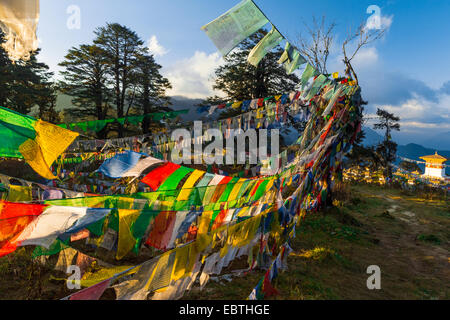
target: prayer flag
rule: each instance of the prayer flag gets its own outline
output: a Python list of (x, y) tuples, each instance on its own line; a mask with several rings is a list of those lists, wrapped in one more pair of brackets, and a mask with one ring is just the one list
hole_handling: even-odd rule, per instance
[(287, 74), (291, 74), (303, 64), (306, 62), (306, 59), (301, 55), (299, 51), (292, 46), (289, 42), (287, 42), (285, 48), (284, 52), (278, 62), (278, 63), (283, 64), (286, 70)]
[(225, 56), (240, 43), (265, 25), (270, 22), (253, 2), (252, 0), (244, 0), (230, 10), (202, 28), (220, 51), (223, 56)]
[(268, 33), (266, 35), (251, 51), (248, 57), (248, 62), (256, 67), (259, 63), (267, 54), (271, 50), (283, 40), (282, 36), (274, 26), (272, 26), (272, 30)]
[(54, 179), (56, 178), (50, 170), (50, 167), (58, 157), (75, 139), (78, 135), (78, 133), (67, 130), (41, 120), (37, 120), (31, 117), (23, 115), (8, 109), (0, 107), (0, 138), (2, 142), (0, 145), (0, 156), (6, 157), (23, 158), (38, 174), (47, 179)]
[(143, 154), (132, 151), (127, 151), (116, 155), (112, 158), (105, 160), (97, 171), (111, 178), (121, 178), (125, 173), (129, 171), (137, 165), (142, 155)]
[(37, 245), (42, 246), (48, 249), (58, 236), (66, 232), (71, 226), (88, 213), (88, 208), (64, 207), (53, 206), (48, 208), (27, 226), (15, 241), (18, 246), (33, 245)]
[(30, 204), (24, 204), (12, 203), (0, 200), (0, 257), (8, 254), (16, 250), (16, 243), (15, 239), (19, 236), (28, 225), (40, 215), (47, 206), (46, 205)]
[(162, 160), (151, 157), (148, 157), (141, 160), (133, 167), (127, 171), (121, 176), (124, 177), (137, 177), (141, 175), (141, 173), (151, 166), (163, 162)]
[(102, 295), (107, 288), (109, 287), (111, 280), (112, 279), (108, 279), (88, 288), (82, 290), (70, 296), (68, 300), (99, 300)]
[(153, 170), (144, 177), (141, 181), (141, 182), (146, 184), (150, 186), (155, 192), (165, 180), (174, 172), (181, 167), (181, 166), (174, 163), (168, 162), (163, 165)]

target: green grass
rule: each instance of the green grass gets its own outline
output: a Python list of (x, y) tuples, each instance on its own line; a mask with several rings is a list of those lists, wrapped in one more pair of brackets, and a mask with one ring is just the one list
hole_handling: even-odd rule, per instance
[(417, 239), (421, 241), (428, 242), (436, 245), (440, 245), (441, 244), (441, 240), (436, 236), (432, 234), (420, 234)]

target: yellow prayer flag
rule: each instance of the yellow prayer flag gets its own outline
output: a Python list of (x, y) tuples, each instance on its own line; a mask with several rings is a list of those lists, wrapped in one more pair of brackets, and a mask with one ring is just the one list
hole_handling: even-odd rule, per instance
[(132, 225), (136, 220), (139, 216), (142, 210), (138, 210), (118, 209), (119, 217), (119, 223), (118, 246), (116, 255), (116, 259), (119, 260), (123, 258), (129, 251), (131, 251), (136, 244), (136, 240), (132, 234)]
[(177, 201), (183, 201), (188, 200), (189, 196), (191, 193), (194, 185), (206, 171), (196, 170), (191, 173), (191, 174), (182, 187), (182, 189), (179, 194), (176, 200)]
[(38, 120), (35, 125), (36, 136), (35, 139), (27, 139), (19, 148), (19, 150), (29, 165), (38, 173), (45, 178), (50, 179), (54, 179), (56, 178), (50, 170), (50, 167), (58, 157), (75, 139), (78, 135), (78, 133), (68, 130), (40, 120)]
[(239, 108), (242, 104), (242, 101), (238, 102), (236, 102), (232, 104), (232, 108), (235, 109)]
[(32, 198), (31, 187), (26, 186), (10, 185), (9, 186), (9, 192), (8, 196), (6, 200), (12, 202), (23, 202), (32, 201)]

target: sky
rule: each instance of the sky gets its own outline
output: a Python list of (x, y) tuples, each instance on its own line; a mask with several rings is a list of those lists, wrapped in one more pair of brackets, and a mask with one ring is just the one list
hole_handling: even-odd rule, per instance
[[(388, 30), (383, 38), (363, 48), (354, 59), (354, 64), (362, 89), (363, 98), (370, 103), (366, 107), (366, 114), (370, 117), (374, 115), (377, 108), (383, 108), (401, 117), (401, 131), (393, 136), (401, 144), (413, 142), (419, 143), (441, 137), (444, 132), (450, 138), (450, 64), (448, 59), (450, 44), (448, 33), (450, 29), (450, 0), (426, 0), (422, 1), (404, 0), (316, 0), (312, 1), (296, 0), (253, 0), (269, 19), (290, 41), (295, 41), (299, 33), (305, 33), (305, 24), (311, 25), (312, 17), (326, 17), (326, 21), (336, 23), (335, 40), (329, 60), (328, 72), (343, 71), (341, 45), (348, 34), (362, 23), (366, 24), (374, 13), (369, 7), (375, 5), (380, 9), (381, 23)], [(71, 47), (92, 42), (95, 29), (109, 22), (118, 22), (137, 32), (155, 56), (157, 62), (163, 66), (162, 73), (171, 81), (173, 88), (168, 94), (196, 98), (203, 98), (217, 93), (212, 90), (212, 78), (214, 71), (223, 61), (214, 45), (201, 28), (240, 2), (239, 0), (90, 0), (41, 0), (41, 13), (38, 31), (38, 36), (42, 50), (39, 59), (48, 64), (56, 74), (62, 69), (58, 65)]]

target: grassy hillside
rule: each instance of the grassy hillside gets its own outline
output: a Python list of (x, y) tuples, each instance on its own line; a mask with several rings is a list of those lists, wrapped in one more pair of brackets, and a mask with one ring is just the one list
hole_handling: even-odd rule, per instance
[[(350, 187), (340, 206), (322, 212), (310, 214), (302, 221), (292, 245), (294, 251), (288, 259), (289, 271), (280, 274), (273, 286), (281, 293), (273, 299), (450, 299), (450, 202), (436, 199), (426, 199), (417, 194), (408, 194), (402, 191), (393, 189), (385, 189), (375, 186), (358, 185)], [(203, 291), (194, 290), (184, 298), (189, 299), (245, 299), (265, 272), (257, 272), (228, 282), (227, 280), (211, 281)], [(381, 290), (368, 290), (366, 285), (367, 277), (366, 270), (369, 265), (378, 265), (381, 269)]]
[[(281, 273), (273, 285), (281, 293), (271, 299), (450, 299), (450, 201), (442, 197), (420, 193), (408, 193), (395, 189), (386, 189), (378, 186), (357, 185), (347, 186), (338, 192), (339, 199), (335, 201), (336, 207), (316, 213), (311, 213), (301, 222), (292, 245), (294, 251), (288, 258), (289, 271)], [(30, 258), (33, 247), (20, 248), (15, 254), (0, 259), (0, 299), (58, 299), (70, 294), (63, 282), (54, 278), (64, 278), (64, 273), (53, 271), (51, 265), (44, 268), (33, 267)], [(185, 295), (184, 299), (246, 299), (265, 272), (256, 271), (244, 276), (229, 278), (230, 271), (225, 270), (221, 276), (212, 278), (202, 291), (196, 287)], [(366, 270), (369, 265), (378, 265), (381, 269), (381, 290), (368, 290), (366, 284), (368, 276)], [(244, 260), (232, 262), (230, 269), (235, 270), (247, 267)], [(113, 289), (108, 289), (101, 299), (114, 299), (115, 295)], [(57, 255), (50, 260), (56, 263)]]

